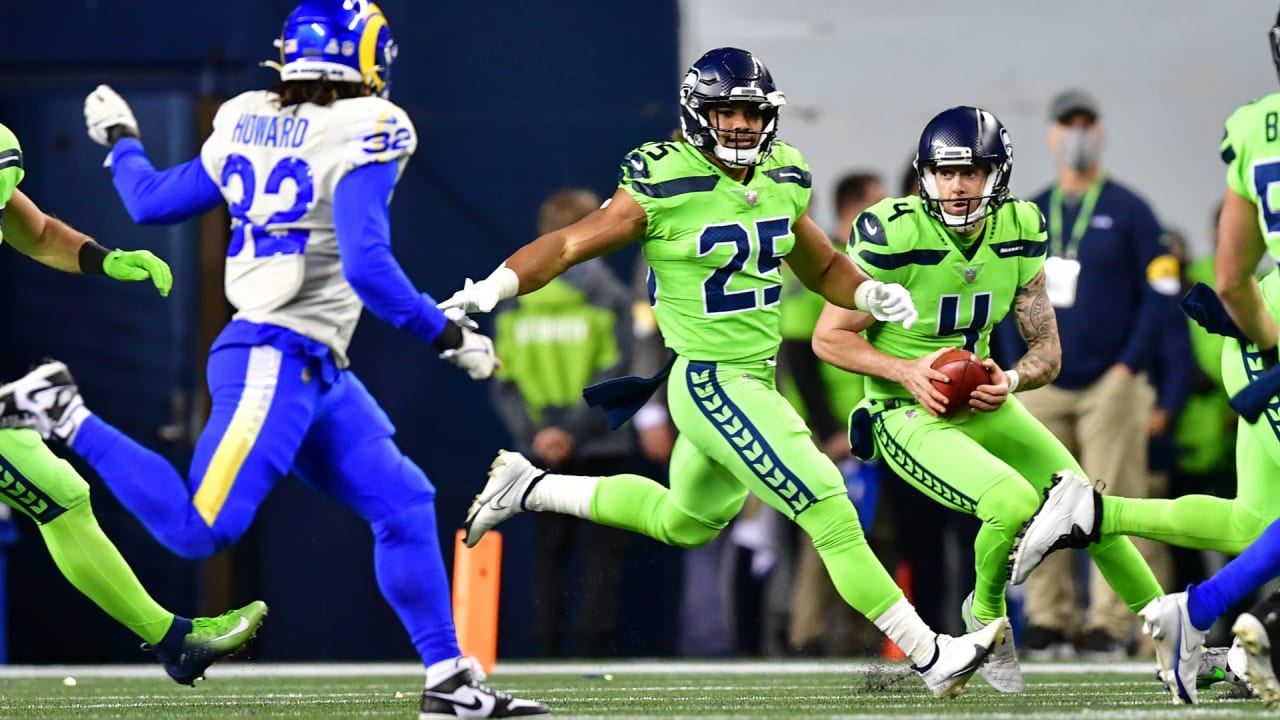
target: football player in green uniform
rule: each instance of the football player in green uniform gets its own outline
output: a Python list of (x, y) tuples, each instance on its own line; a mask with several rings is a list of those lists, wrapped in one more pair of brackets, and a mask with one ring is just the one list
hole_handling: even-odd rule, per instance
[[(1280, 482), (1280, 402), (1269, 389), (1257, 397), (1265, 402), (1256, 421), (1249, 421), (1236, 396), (1277, 365), (1277, 320), (1280, 316), (1280, 274), (1272, 270), (1259, 282), (1253, 274), (1265, 253), (1280, 261), (1280, 201), (1273, 190), (1280, 181), (1280, 94), (1272, 93), (1239, 107), (1227, 119), (1219, 153), (1227, 166), (1225, 195), (1219, 219), (1215, 271), (1216, 292), (1224, 311), (1215, 323), (1196, 318), (1209, 330), (1225, 336), (1222, 357), (1223, 386), (1242, 416), (1238, 421), (1236, 450), (1237, 488), (1235, 499), (1190, 494), (1173, 499), (1144, 499), (1103, 496), (1088, 488), (1071, 485), (1052, 488), (1040, 513), (1029, 523), (1015, 552), (1028, 570), (1049, 552), (1100, 532), (1134, 535), (1188, 548), (1216, 551), (1239, 556), (1210, 580), (1160, 599), (1146, 619), (1166, 681), (1176, 701), (1192, 703), (1198, 700), (1195, 681), (1205, 634), (1217, 617), (1280, 572)], [(1232, 629), (1246, 652), (1246, 672), (1257, 694), (1273, 707), (1280, 707), (1280, 689), (1273, 657), (1280, 596), (1273, 595), (1237, 619)], [(1280, 74), (1280, 20), (1279, 16), (1268, 34), (1273, 60)], [(1249, 392), (1266, 385), (1265, 378)]]
[(588, 477), (547, 474), (516, 453), (500, 452), (491, 469), (489, 481), (467, 515), (468, 544), (474, 544), (490, 527), (522, 510), (562, 512), (638, 532), (673, 546), (692, 547), (708, 543), (738, 514), (749, 491), (806, 530), (844, 600), (871, 620), (909, 655), (928, 686), (938, 698), (957, 695), (1008, 626), (1004, 617), (978, 633), (954, 639), (937, 634), (924, 623), (868, 547), (838, 468), (817, 448), (806, 425), (775, 388), (775, 355), (779, 347), (780, 265), (784, 259), (806, 285), (840, 306), (866, 310), (881, 320), (911, 325), (916, 313), (903, 286), (874, 281), (836, 250), (808, 214), (811, 178), (801, 152), (775, 138), (779, 109), (785, 102), (765, 67), (750, 53), (733, 47), (711, 50), (692, 65), (681, 86), (683, 140), (644, 144), (624, 158), (619, 188), (604, 207), (568, 228), (544, 235), (517, 251), (485, 280), (467, 285), (440, 307), (486, 313), (501, 299), (537, 290), (572, 265), (640, 240), (649, 265), (651, 298), (662, 335), (674, 354), (668, 386), (669, 409), (680, 434), (670, 462), (670, 488), (638, 475)]
[[(214, 661), (240, 649), (252, 637), (268, 608), (260, 601), (215, 618), (184, 618), (166, 610), (149, 595), (120, 553), (103, 532), (92, 511), (88, 484), (69, 463), (53, 454), (33, 427), (34, 417), (16, 407), (12, 386), (0, 386), (0, 499), (35, 522), (54, 561), (67, 580), (103, 610), (141, 638), (175, 681), (191, 685)], [(23, 154), (17, 138), (9, 128), (0, 123), (0, 239), (41, 264), (66, 272), (105, 275), (121, 281), (150, 280), (162, 296), (167, 296), (173, 282), (168, 264), (148, 251), (109, 250), (64, 223), (43, 213), (17, 186), (24, 177)], [(67, 402), (63, 396), (52, 392), (40, 401), (53, 405)]]
[[(941, 504), (976, 515), (983, 523), (975, 539), (976, 588), (961, 608), (968, 629), (978, 628), (1005, 615), (1006, 563), (1018, 529), (1038, 509), (1040, 493), (1055, 475), (1082, 478), (1085, 474), (1066, 448), (1009, 393), (1050, 383), (1060, 367), (1061, 354), (1054, 312), (1044, 289), (1045, 224), (1035, 204), (1010, 198), (1008, 183), (1012, 167), (1012, 146), (1005, 128), (993, 114), (979, 108), (962, 106), (945, 110), (925, 125), (916, 159), (921, 195), (880, 201), (855, 220), (848, 252), (873, 279), (909, 286), (920, 315), (913, 327), (879, 322), (871, 315), (827, 304), (814, 335), (815, 352), (825, 361), (866, 376), (866, 397), (853, 412), (851, 435), (857, 453), (867, 458), (875, 451), (903, 478)], [(946, 419), (947, 399), (931, 382), (948, 380), (930, 365), (944, 352), (958, 346), (986, 358), (991, 328), (1012, 310), (1029, 349), (1011, 370), (1003, 370), (990, 358), (983, 360), (991, 382), (977, 387), (958, 416)], [(1106, 578), (1135, 613), (1162, 592), (1155, 578), (1127, 537), (1105, 537), (1090, 550)], [(1004, 639), (981, 674), (1000, 692), (1018, 692), (1024, 687), (1011, 637)]]

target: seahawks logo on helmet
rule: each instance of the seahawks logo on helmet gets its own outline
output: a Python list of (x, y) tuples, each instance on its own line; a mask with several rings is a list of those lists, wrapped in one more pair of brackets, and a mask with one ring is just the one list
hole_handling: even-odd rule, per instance
[[(693, 63), (681, 84), (680, 95), (682, 132), (690, 143), (729, 166), (744, 167), (761, 164), (767, 159), (776, 138), (779, 107), (786, 104), (785, 96), (777, 89), (767, 68), (748, 51), (727, 47), (710, 50)], [(737, 102), (756, 103), (763, 116), (764, 126), (760, 132), (735, 131), (734, 135), (755, 134), (759, 140), (750, 147), (729, 146), (721, 142), (720, 129), (712, 124), (708, 113), (709, 107)]]

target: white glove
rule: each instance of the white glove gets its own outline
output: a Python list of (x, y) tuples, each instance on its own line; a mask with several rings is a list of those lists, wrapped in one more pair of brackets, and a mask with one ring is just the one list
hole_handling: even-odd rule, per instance
[(440, 358), (466, 371), (473, 380), (488, 379), (501, 364), (495, 353), (492, 340), (484, 335), (462, 327), (463, 341), (459, 347), (439, 353)]
[(489, 313), (500, 301), (517, 296), (519, 285), (519, 278), (514, 271), (504, 265), (499, 267), (487, 278), (476, 283), (467, 278), (462, 289), (456, 292), (447, 300), (437, 306), (447, 313), (455, 308), (461, 310), (463, 314), (472, 312)]
[(919, 316), (911, 299), (909, 290), (897, 283), (888, 284), (873, 280), (866, 280), (855, 291), (855, 305), (858, 309), (871, 313), (878, 321), (899, 322), (908, 330)]
[(451, 307), (444, 310), (443, 313), (448, 320), (464, 328), (471, 330), (479, 330), (479, 325), (475, 320), (471, 318), (459, 307)]
[(96, 143), (108, 147), (112, 144), (108, 136), (108, 129), (114, 126), (123, 126), (127, 134), (137, 137), (140, 135), (137, 121), (127, 102), (108, 85), (101, 84), (85, 98), (83, 111), (88, 135)]

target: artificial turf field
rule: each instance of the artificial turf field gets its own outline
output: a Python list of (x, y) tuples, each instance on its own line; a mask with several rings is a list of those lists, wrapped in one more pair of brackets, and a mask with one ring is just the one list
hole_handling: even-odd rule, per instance
[[(976, 676), (963, 697), (947, 702), (934, 700), (905, 665), (771, 661), (660, 662), (620, 661), (603, 663), (501, 663), (489, 680), (492, 685), (549, 703), (556, 718), (675, 718), (722, 719), (919, 717), (988, 720), (1064, 717), (1135, 720), (1177, 717), (1232, 718), (1268, 713), (1261, 703), (1221, 684), (1201, 692), (1202, 705), (1176, 708), (1155, 679), (1153, 663), (1024, 663), (1027, 688), (1021, 695), (999, 695)], [(336, 665), (332, 664), (277, 665), (228, 663), (212, 668), (209, 679), (193, 689), (172, 684), (157, 666), (0, 666), (0, 717), (32, 719), (267, 718), (416, 718), (423, 671), (415, 664)], [(77, 678), (74, 687), (63, 683), (66, 676)]]

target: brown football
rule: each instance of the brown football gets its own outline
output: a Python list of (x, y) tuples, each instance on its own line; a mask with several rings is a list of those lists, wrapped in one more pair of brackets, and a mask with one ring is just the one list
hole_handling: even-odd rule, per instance
[(948, 398), (947, 409), (943, 416), (949, 418), (968, 411), (971, 392), (980, 385), (990, 384), (991, 380), (989, 373), (975, 354), (969, 351), (957, 349), (945, 352), (936, 359), (932, 367), (949, 377), (950, 383), (932, 381), (934, 386)]

